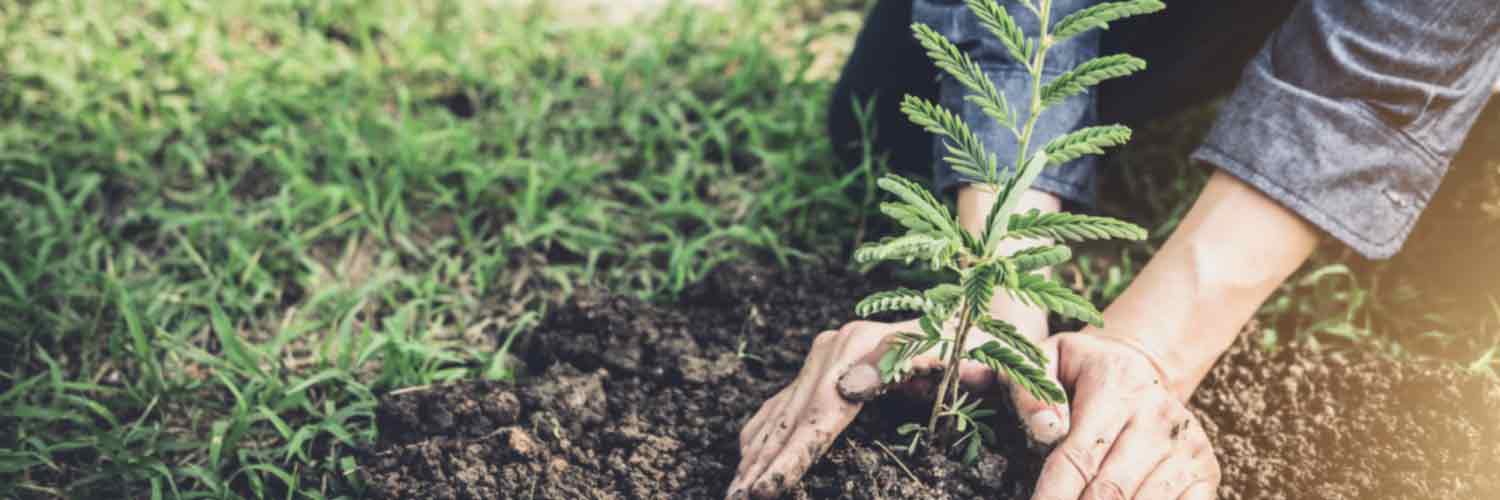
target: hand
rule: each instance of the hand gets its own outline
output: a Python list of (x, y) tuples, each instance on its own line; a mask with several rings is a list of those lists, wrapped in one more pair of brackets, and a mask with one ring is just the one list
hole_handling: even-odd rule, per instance
[(1056, 349), (1059, 380), (1071, 393), (1072, 431), (1048, 456), (1037, 484), (1034, 500), (1119, 499), (1158, 500), (1198, 500), (1215, 498), (1221, 472), (1203, 428), (1190, 411), (1169, 391), (1157, 363), (1148, 352), (1130, 340), (1090, 334), (1073, 333), (1056, 335), (1044, 342), (1045, 350)]
[[(914, 321), (895, 323), (856, 321), (836, 331), (826, 331), (816, 337), (802, 369), (791, 384), (767, 401), (748, 422), (740, 434), (741, 461), (728, 493), (729, 498), (772, 498), (797, 482), (805, 472), (831, 445), (836, 437), (851, 421), (866, 401), (892, 389), (930, 398), (937, 383), (931, 375), (939, 374), (944, 365), (934, 355), (920, 355), (912, 359), (912, 377), (888, 387), (881, 383), (877, 362), (888, 349), (887, 340), (897, 333), (920, 331)], [(1028, 432), (1037, 440), (1050, 445), (1067, 432), (1067, 411), (1065, 407), (1051, 406), (1034, 399), (1025, 390), (1012, 390), (1013, 402), (1028, 419)], [(966, 360), (960, 364), (960, 380), (969, 391), (985, 391), (997, 386), (998, 375), (981, 364)], [(972, 347), (990, 339), (975, 330), (968, 336)]]

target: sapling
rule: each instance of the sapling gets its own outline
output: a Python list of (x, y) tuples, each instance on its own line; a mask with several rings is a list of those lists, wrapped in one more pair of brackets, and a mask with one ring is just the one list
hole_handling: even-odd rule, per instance
[[(993, 431), (981, 421), (992, 412), (959, 391), (959, 361), (970, 359), (986, 365), (1038, 399), (1051, 403), (1066, 403), (1067, 394), (1046, 374), (1047, 355), (1012, 325), (989, 314), (990, 303), (997, 289), (1026, 304), (1102, 327), (1101, 315), (1092, 303), (1038, 271), (1067, 261), (1073, 255), (1066, 243), (1114, 238), (1140, 240), (1147, 232), (1134, 224), (1103, 217), (1032, 211), (1016, 213), (1017, 203), (1043, 169), (1128, 142), (1132, 131), (1123, 125), (1090, 126), (1052, 138), (1036, 137), (1036, 122), (1045, 110), (1105, 80), (1127, 75), (1145, 68), (1145, 61), (1126, 54), (1107, 55), (1084, 62), (1045, 82), (1043, 73), (1049, 48), (1070, 38), (1126, 17), (1161, 10), (1165, 5), (1157, 0), (1131, 0), (1098, 4), (1050, 22), (1052, 0), (1015, 0), (1039, 19), (1039, 37), (1027, 37), (1006, 10), (994, 0), (967, 0), (968, 6), (1030, 77), (1027, 112), (1019, 114), (976, 63), (942, 35), (920, 23), (913, 24), (913, 33), (935, 64), (969, 91), (964, 98), (1018, 139), (1013, 169), (1001, 170), (996, 159), (961, 118), (945, 108), (915, 96), (906, 95), (900, 107), (912, 122), (943, 138), (947, 153), (943, 159), (956, 172), (997, 194), (978, 235), (965, 231), (951, 212), (919, 184), (891, 174), (876, 183), (897, 198), (879, 208), (905, 228), (905, 234), (861, 246), (853, 256), (860, 263), (888, 260), (923, 263), (956, 278), (923, 291), (900, 289), (875, 293), (857, 304), (856, 314), (863, 316), (892, 311), (919, 312), (918, 332), (899, 332), (877, 366), (885, 384), (911, 376), (913, 357), (935, 350), (944, 366), (927, 425), (907, 424), (900, 433), (912, 435), (914, 449), (923, 435), (934, 436), (941, 422), (950, 422), (967, 461), (976, 457), (981, 441), (993, 440)], [(1006, 253), (998, 243), (1008, 239), (1042, 239), (1057, 242)], [(963, 349), (972, 329), (994, 337), (976, 348)], [(951, 336), (945, 334), (945, 326), (956, 326)]]

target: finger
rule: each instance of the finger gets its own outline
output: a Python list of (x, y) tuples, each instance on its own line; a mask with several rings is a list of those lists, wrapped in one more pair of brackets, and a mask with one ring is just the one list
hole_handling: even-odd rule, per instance
[(745, 425), (740, 434), (740, 446), (742, 454), (751, 442), (752, 438), (758, 436), (769, 416), (777, 414), (788, 399), (793, 387), (788, 387), (780, 391), (774, 396), (763, 404)]
[(1217, 488), (1216, 484), (1211, 484), (1207, 482), (1199, 482), (1194, 484), (1191, 488), (1178, 498), (1181, 500), (1214, 500), (1217, 496)]
[(851, 335), (847, 351), (861, 353), (838, 377), (836, 386), (839, 394), (847, 400), (863, 402), (871, 400), (908, 381), (923, 379), (925, 375), (941, 368), (940, 362), (934, 357), (922, 355), (916, 356), (910, 362), (910, 375), (903, 380), (886, 383), (881, 375), (879, 365), (881, 358), (895, 346), (894, 335)]
[(824, 372), (829, 360), (837, 349), (840, 333), (835, 331), (826, 331), (816, 337), (807, 361), (797, 379), (797, 387), (782, 410), (775, 414), (764, 424), (764, 430), (751, 443), (751, 455), (743, 459), (749, 462), (741, 464), (744, 471), (730, 487), (731, 494), (750, 484), (765, 470), (771, 459), (779, 455), (797, 423), (796, 418), (804, 410), (813, 394), (820, 373)]
[(729, 489), (730, 495), (744, 490), (743, 484), (748, 484), (747, 469), (756, 464), (758, 458), (770, 440), (770, 428), (769, 423), (779, 421), (788, 411), (790, 402), (798, 392), (799, 387), (806, 385), (803, 381), (823, 367), (821, 361), (826, 355), (823, 349), (818, 349), (818, 340), (826, 337), (832, 331), (824, 331), (814, 338), (814, 344), (797, 376), (790, 384), (760, 408), (741, 434), (741, 459)]
[[(1048, 455), (1038, 480), (1034, 499), (1059, 500), (1075, 500), (1096, 476), (1105, 457), (1129, 419), (1125, 409), (1131, 407), (1122, 395), (1108, 391), (1103, 380), (1089, 370), (1081, 370), (1074, 384), (1075, 396), (1072, 402), (1071, 433)], [(1068, 356), (1064, 351), (1060, 356)]]
[(746, 475), (747, 469), (754, 465), (764, 449), (769, 439), (770, 433), (769, 422), (775, 421), (785, 413), (789, 402), (801, 384), (795, 380), (792, 385), (784, 389), (775, 397), (761, 408), (741, 436), (741, 458), (736, 470), (735, 478), (731, 483), (730, 492), (745, 489), (741, 486), (749, 481)]
[(853, 419), (857, 412), (858, 404), (844, 401), (839, 396), (829, 374), (830, 379), (818, 382), (812, 401), (833, 403), (833, 406), (811, 406), (800, 415), (794, 433), (790, 436), (778, 455), (750, 486), (751, 496), (755, 498), (775, 498), (791, 485), (797, 482), (811, 465), (830, 447), (836, 437)]
[[(1171, 455), (1149, 473), (1133, 498), (1137, 500), (1155, 500), (1189, 498), (1213, 498), (1219, 479), (1219, 469), (1211, 450), (1201, 445), (1197, 454), (1187, 453), (1176, 453)], [(1192, 491), (1196, 489), (1206, 489), (1209, 493), (1208, 497), (1194, 496), (1202, 494)]]
[[(1106, 456), (1097, 476), (1090, 482), (1084, 492), (1083, 498), (1133, 498), (1148, 475), (1167, 458), (1174, 448), (1172, 439), (1165, 439), (1168, 432), (1161, 423), (1161, 419), (1136, 417), (1130, 421)], [(1183, 455), (1189, 455), (1184, 448)]]
[[(1022, 387), (1011, 382), (1002, 374), (996, 374), (999, 379), (1006, 382), (1011, 396), (1011, 401), (1022, 420), (1028, 436), (1033, 444), (1049, 447), (1064, 437), (1070, 430), (1070, 411), (1067, 403), (1051, 404), (1037, 397)], [(1058, 375), (1059, 364), (1057, 342), (1053, 337), (1042, 341), (1038, 345), (1049, 360), (1044, 368), (1049, 378), (1061, 387)]]

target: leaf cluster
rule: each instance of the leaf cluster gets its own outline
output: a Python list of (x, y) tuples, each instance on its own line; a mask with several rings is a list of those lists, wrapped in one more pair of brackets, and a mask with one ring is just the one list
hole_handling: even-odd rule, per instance
[[(990, 306), (998, 290), (1019, 302), (1095, 325), (1103, 324), (1099, 310), (1083, 297), (1039, 271), (1067, 262), (1073, 255), (1067, 243), (1108, 239), (1141, 240), (1148, 234), (1139, 226), (1110, 218), (1066, 213), (1015, 212), (1021, 198), (1043, 170), (1126, 143), (1132, 131), (1121, 124), (1086, 127), (1042, 142), (1033, 137), (1037, 119), (1047, 109), (1108, 79), (1121, 77), (1145, 69), (1145, 61), (1126, 54), (1108, 55), (1083, 62), (1045, 83), (1041, 71), (1048, 48), (1063, 40), (1127, 17), (1161, 10), (1165, 5), (1156, 0), (1108, 2), (1077, 11), (1049, 25), (1051, 1), (1021, 2), (1043, 21), (1041, 37), (1028, 38), (1012, 16), (994, 0), (966, 0), (982, 24), (1032, 76), (1030, 112), (1022, 117), (977, 62), (936, 31), (922, 24), (913, 25), (913, 34), (937, 67), (954, 78), (968, 91), (964, 99), (1019, 139), (1013, 167), (1005, 170), (961, 115), (929, 101), (908, 95), (900, 106), (911, 122), (940, 137), (946, 149), (942, 160), (955, 171), (997, 194), (977, 235), (964, 230), (949, 209), (920, 184), (890, 174), (876, 183), (896, 200), (881, 204), (880, 211), (898, 222), (905, 232), (858, 248), (853, 256), (859, 264), (881, 261), (922, 262), (934, 270), (945, 271), (956, 279), (921, 292), (903, 288), (873, 294), (855, 306), (860, 316), (892, 312), (916, 313), (921, 332), (900, 332), (879, 363), (882, 377), (888, 384), (908, 376), (913, 358), (938, 350), (952, 374), (960, 359), (973, 359), (991, 368), (1041, 400), (1058, 403), (1067, 401), (1065, 392), (1045, 374), (1048, 361), (1042, 350), (1006, 322), (989, 316)], [(987, 414), (957, 390), (956, 377), (946, 377), (936, 397), (934, 417), (951, 417), (967, 450), (965, 456), (972, 459), (987, 429), (978, 419)], [(1049, 240), (1056, 242), (1003, 253), (998, 243), (1006, 239)], [(967, 351), (958, 349), (971, 328), (985, 333), (992, 339)]]

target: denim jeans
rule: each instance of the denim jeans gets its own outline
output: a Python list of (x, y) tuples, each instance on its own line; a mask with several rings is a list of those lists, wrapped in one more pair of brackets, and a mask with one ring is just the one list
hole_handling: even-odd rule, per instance
[[(1386, 258), (1398, 252), (1500, 77), (1500, 6), (1493, 0), (1243, 0), (1233, 1), (1170, 2), (1165, 12), (1116, 23), (1107, 31), (1093, 31), (1060, 44), (1050, 51), (1044, 73), (1048, 79), (1093, 56), (1125, 51), (1147, 59), (1148, 69), (1131, 77), (1116, 79), (1048, 109), (1037, 125), (1043, 140), (1079, 127), (1107, 123), (1137, 124), (1227, 94), (1213, 127), (1191, 157), (1240, 178), (1368, 258)], [(858, 136), (851, 104), (875, 97), (876, 151), (887, 152), (897, 168), (932, 167), (937, 188), (946, 190), (966, 181), (937, 161), (942, 142), (905, 122), (897, 106), (902, 93), (930, 98), (962, 115), (1003, 165), (1014, 164), (1016, 139), (963, 99), (964, 88), (932, 66), (909, 33), (912, 21), (927, 24), (965, 50), (1024, 114), (1030, 80), (961, 0), (882, 0), (871, 12), (833, 94), (829, 133), (843, 155)], [(1076, 203), (1091, 204), (1096, 196), (1098, 157), (1086, 157), (1045, 171), (1034, 186)], [(1000, 1), (1029, 35), (1036, 35), (1039, 20), (1014, 0)], [(1053, 0), (1053, 20), (1099, 2), (1095, 0)]]

